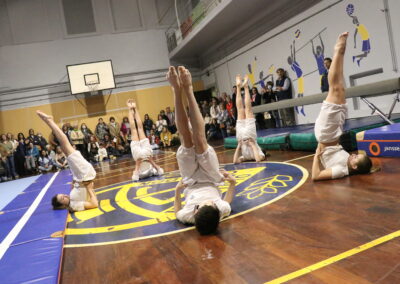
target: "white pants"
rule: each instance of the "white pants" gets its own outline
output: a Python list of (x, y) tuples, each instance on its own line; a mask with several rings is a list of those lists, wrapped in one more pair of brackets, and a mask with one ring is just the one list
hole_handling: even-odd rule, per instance
[(196, 154), (194, 147), (188, 148), (183, 147), (185, 146), (180, 146), (176, 154), (179, 168), (182, 177), (183, 183), (189, 185), (193, 185), (197, 183), (211, 183), (215, 185), (220, 185), (224, 176), (219, 172), (219, 162), (216, 154), (214, 149), (210, 145), (204, 153), (200, 154)]
[(251, 138), (252, 139), (256, 141), (257, 139), (256, 126), (255, 122), (255, 118), (249, 118), (241, 120), (237, 120), (236, 125), (236, 137), (238, 141)]
[(131, 152), (134, 160), (136, 161), (139, 159), (147, 159), (153, 155), (153, 151), (152, 149), (148, 138), (146, 138), (139, 141), (131, 141), (130, 148), (131, 146)]
[(329, 143), (333, 142), (338, 141), (343, 132), (343, 125), (344, 125), (347, 112), (347, 104), (335, 104), (324, 101), (322, 104), (321, 110), (317, 119), (315, 123), (315, 136), (318, 142), (325, 143)]
[(67, 157), (68, 164), (72, 173), (73, 177), (74, 180), (78, 182), (94, 180), (96, 176), (96, 172), (91, 164), (86, 160), (83, 157), (79, 151), (75, 151)]

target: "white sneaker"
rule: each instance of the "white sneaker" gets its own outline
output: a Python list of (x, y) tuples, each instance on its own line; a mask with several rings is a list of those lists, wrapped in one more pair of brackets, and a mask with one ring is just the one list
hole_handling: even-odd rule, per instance
[(137, 181), (139, 181), (139, 174), (135, 172), (134, 172), (132, 176), (132, 180), (136, 182)]

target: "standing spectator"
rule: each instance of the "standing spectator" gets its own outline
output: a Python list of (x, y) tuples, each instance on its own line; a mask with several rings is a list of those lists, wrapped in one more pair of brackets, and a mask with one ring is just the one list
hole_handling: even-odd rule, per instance
[(48, 156), (48, 154), (46, 150), (44, 148), (42, 151), (41, 149), (40, 155), (38, 161), (39, 165), (38, 167), (41, 172), (42, 173), (46, 173), (52, 170), (53, 167), (51, 159)]
[(227, 102), (227, 94), (228, 93), (224, 92), (221, 94), (220, 101), (226, 104)]
[(223, 102), (221, 102), (219, 106), (221, 111), (219, 113), (217, 117), (217, 121), (219, 125), (220, 132), (223, 138), (227, 137), (227, 127), (228, 115), (228, 111), (226, 110), (225, 103)]
[(27, 170), (31, 172), (32, 173), (36, 172), (37, 168), (36, 167), (36, 162), (39, 155), (39, 152), (36, 146), (28, 139), (27, 140), (26, 138), (25, 145), (28, 144), (28, 147), (26, 147), (26, 151), (25, 155), (26, 161)]
[[(280, 101), (290, 99), (292, 98), (292, 91), (290, 79), (286, 76), (285, 71), (284, 69), (280, 68), (277, 71), (278, 78), (276, 81), (275, 88), (277, 100)], [(295, 125), (295, 119), (294, 110), (292, 107), (290, 108), (283, 109), (279, 112), (281, 116), (282, 124), (281, 124), (280, 120), (277, 121), (278, 125), (278, 127), (285, 126), (291, 126)]]
[(114, 117), (110, 117), (109, 121), (110, 121), (108, 126), (110, 135), (111, 135), (111, 138), (115, 138), (114, 137), (118, 138), (120, 134), (120, 126), (118, 122), (116, 122)]
[(98, 123), (96, 127), (95, 133), (99, 141), (104, 141), (104, 136), (109, 133), (108, 127), (105, 122), (104, 122), (102, 118), (99, 118), (98, 121)]
[(201, 108), (202, 116), (205, 117), (207, 113), (211, 112), (210, 111), (210, 107), (207, 100), (205, 100), (201, 102)]
[(237, 119), (237, 115), (236, 100), (236, 93), (237, 89), (236, 85), (232, 87), (232, 93), (231, 97), (233, 105), (234, 115), (235, 120)]
[(166, 115), (168, 119), (168, 127), (169, 131), (173, 134), (176, 132), (175, 117), (175, 113), (172, 111), (171, 111), (170, 107), (167, 107), (166, 110)]
[(0, 153), (0, 182), (8, 181), (7, 174), (6, 157), (3, 157), (2, 152), (1, 150)]
[(43, 134), (39, 133), (37, 135), (37, 139), (38, 143), (37, 146), (39, 146), (41, 150), (46, 149), (46, 145), (48, 144), (46, 140), (42, 135)]
[(143, 125), (145, 132), (146, 136), (149, 136), (152, 129), (153, 123), (153, 122), (150, 118), (148, 114), (145, 114), (144, 117)]
[(130, 126), (128, 117), (124, 117), (122, 122), (121, 125), (120, 133), (125, 144), (126, 144), (131, 140), (130, 137)]
[(332, 59), (328, 57), (324, 59), (324, 65), (326, 69), (324, 73), (322, 74), (321, 79), (321, 91), (323, 92), (327, 92), (329, 91), (328, 74), (332, 61)]
[(62, 151), (60, 146), (57, 146), (56, 151), (54, 162), (54, 164), (57, 168), (59, 170), (67, 169), (69, 167), (68, 164), (65, 154)]
[(70, 137), (72, 142), (71, 144), (75, 145), (76, 149), (82, 154), (83, 158), (84, 156), (87, 160), (87, 154), (84, 143), (84, 135), (80, 129), (79, 129), (77, 124), (75, 124), (72, 131), (71, 130)]
[[(71, 138), (70, 135), (70, 131), (68, 125), (69, 124), (63, 124), (62, 127), (62, 131), (67, 137), (70, 143), (72, 144)], [(55, 137), (57, 140), (58, 145), (59, 143), (59, 142), (57, 138)], [(54, 133), (53, 134), (54, 136)]]
[(18, 144), (16, 149), (14, 158), (15, 162), (16, 171), (19, 176), (24, 176), (26, 175), (25, 162), (25, 143), (24, 145), (25, 138), (23, 134), (24, 133), (18, 133), (17, 140)]
[(204, 116), (205, 129), (206, 135), (210, 126), (211, 121), (211, 117), (209, 113), (206, 113), (205, 118)]
[(229, 118), (234, 119), (235, 115), (234, 114), (234, 105), (230, 96), (227, 96), (226, 110), (227, 108)]
[(39, 145), (38, 138), (34, 133), (34, 130), (33, 129), (29, 129), (29, 134), (28, 139), (35, 145)]
[(259, 93), (257, 88), (255, 87), (252, 88), (252, 93), (251, 98), (252, 106), (256, 106), (261, 105), (261, 95)]
[(218, 114), (220, 111), (220, 109), (218, 105), (218, 101), (217, 98), (213, 97), (212, 99), (212, 103), (210, 109), (210, 114), (212, 119), (217, 119)]
[(166, 126), (164, 126), (160, 135), (160, 146), (163, 147), (169, 147), (171, 146), (172, 136), (171, 132), (170, 132)]
[(8, 137), (4, 134), (2, 134), (1, 137), (1, 143), (4, 150), (5, 148), (7, 160), (8, 178), (12, 178), (14, 179), (18, 178), (18, 176), (15, 169), (14, 154), (14, 143), (10, 140), (6, 138)]
[[(275, 94), (273, 90), (273, 83), (272, 81), (268, 81), (264, 89), (263, 99), (265, 104), (269, 104), (270, 103), (275, 102)], [(278, 119), (278, 111), (269, 111), (271, 112), (266, 112), (264, 113), (265, 125), (266, 128), (275, 128), (276, 126), (276, 119)]]
[(165, 114), (165, 110), (161, 110), (160, 113), (160, 114), (165, 121), (166, 119), (167, 125), (169, 125), (169, 119), (167, 115)]
[(158, 115), (158, 120), (156, 122), (156, 135), (158, 135), (159, 136), (162, 131), (163, 127), (165, 126), (167, 127), (168, 125), (166, 120), (164, 119), (163, 118), (161, 114)]
[(87, 150), (88, 148), (88, 143), (90, 142), (90, 138), (93, 134), (93, 132), (89, 129), (85, 123), (82, 123), (80, 129), (84, 137), (84, 141), (85, 153), (87, 153), (87, 158), (89, 158), (89, 154)]

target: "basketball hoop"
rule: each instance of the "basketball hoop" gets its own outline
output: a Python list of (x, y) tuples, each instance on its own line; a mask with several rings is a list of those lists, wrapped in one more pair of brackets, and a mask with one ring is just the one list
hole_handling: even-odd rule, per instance
[(97, 82), (88, 82), (87, 85), (88, 88), (91, 93), (93, 93), (97, 92), (99, 85), (99, 83)]

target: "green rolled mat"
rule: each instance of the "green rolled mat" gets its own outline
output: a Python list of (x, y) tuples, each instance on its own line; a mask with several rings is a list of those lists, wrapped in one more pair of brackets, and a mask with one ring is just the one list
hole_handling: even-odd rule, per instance
[(303, 151), (314, 151), (317, 147), (318, 143), (315, 137), (314, 133), (297, 133), (293, 134), (289, 134), (289, 143), (290, 149), (294, 150)]
[(237, 139), (235, 138), (228, 138), (230, 137), (224, 139), (224, 147), (227, 148), (236, 148), (237, 146)]
[(281, 136), (267, 137), (259, 137), (257, 138), (257, 142), (262, 149), (273, 150), (283, 150), (288, 149), (288, 140), (289, 136), (290, 135), (286, 134)]

